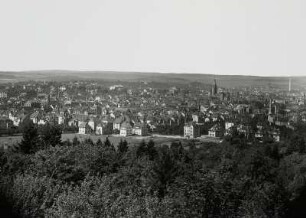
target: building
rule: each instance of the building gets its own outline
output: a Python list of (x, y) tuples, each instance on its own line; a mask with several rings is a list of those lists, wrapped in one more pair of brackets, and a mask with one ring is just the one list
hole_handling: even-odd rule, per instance
[(13, 121), (7, 118), (1, 117), (0, 120), (0, 130), (7, 130), (11, 128), (12, 126), (13, 128)]
[(93, 132), (93, 128), (92, 130), (91, 127), (87, 124), (89, 123), (85, 123), (83, 122), (79, 124), (79, 132), (77, 133), (82, 134), (90, 134)]
[(211, 128), (209, 129), (208, 134), (210, 137), (222, 137), (224, 134), (223, 130), (220, 125), (216, 124)]
[(270, 136), (274, 139), (275, 142), (280, 142), (280, 131), (277, 129), (274, 130), (270, 132), (269, 131)]
[(253, 135), (255, 134), (253, 132), (251, 126), (247, 125), (239, 124), (237, 127), (237, 129), (238, 133), (243, 135), (248, 138), (249, 138)]
[(132, 133), (136, 135), (142, 136), (146, 136), (148, 134), (148, 130), (146, 124), (144, 123), (140, 124), (136, 124), (133, 128)]
[(31, 107), (32, 106), (32, 102), (31, 101), (27, 101), (26, 103), (25, 101), (24, 107)]
[(9, 114), (9, 119), (13, 121), (13, 125), (15, 126), (19, 126), (22, 120), (25, 116), (26, 115), (21, 114), (18, 116), (14, 114), (11, 112)]
[(7, 98), (7, 93), (5, 92), (0, 92), (0, 98)]
[(232, 122), (225, 122), (225, 130), (227, 130), (234, 126), (234, 123)]
[(214, 84), (212, 86), (211, 95), (214, 96), (218, 94), (218, 89), (216, 79), (214, 79)]
[(103, 128), (102, 124), (98, 124), (96, 127), (95, 134), (98, 135), (103, 135)]
[(200, 127), (196, 124), (192, 122), (190, 123), (186, 123), (184, 127), (184, 137), (189, 138), (196, 138), (201, 136), (200, 133)]
[(33, 123), (36, 124), (38, 123), (39, 119), (39, 112), (37, 111), (33, 113), (30, 115), (30, 121), (31, 119)]
[(199, 123), (199, 114), (192, 114), (192, 118), (193, 122), (198, 123)]
[(225, 130), (224, 135), (232, 135), (235, 127), (235, 124), (232, 122), (225, 122)]
[(43, 119), (38, 119), (40, 120), (36, 123), (39, 125), (45, 125), (46, 123), (47, 122)]
[(120, 136), (124, 136), (124, 137), (132, 135), (132, 131), (133, 129), (130, 123), (129, 122), (126, 122), (122, 123), (122, 124), (120, 128)]
[(59, 117), (58, 115), (58, 123), (59, 125), (64, 124), (65, 119), (64, 116), (60, 115)]
[(88, 124), (92, 130), (95, 130), (95, 123), (93, 119), (90, 119), (88, 122)]
[(124, 121), (124, 118), (123, 117), (119, 117), (118, 119), (117, 117), (113, 123), (113, 130), (118, 129), (116, 130), (120, 130), (121, 126), (121, 125)]
[(70, 127), (77, 126), (78, 121), (77, 120), (72, 118), (72, 120), (71, 118), (68, 122), (68, 126)]
[(121, 85), (112, 85), (114, 86), (110, 86), (109, 89), (112, 90), (121, 89), (124, 87)]
[(264, 135), (263, 136), (263, 131), (260, 129), (258, 129), (255, 133), (255, 138), (260, 141), (263, 139)]

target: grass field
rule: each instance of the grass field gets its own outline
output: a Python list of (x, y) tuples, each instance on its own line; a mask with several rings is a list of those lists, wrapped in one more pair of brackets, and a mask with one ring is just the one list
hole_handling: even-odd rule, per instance
[[(151, 138), (155, 143), (157, 145), (169, 145), (173, 142), (177, 142), (179, 141), (184, 145), (186, 145), (189, 141), (189, 140), (180, 136), (170, 136), (155, 135), (151, 136), (132, 136), (126, 137), (114, 136), (110, 136), (108, 137), (111, 143), (112, 143), (116, 146), (118, 145), (121, 139), (124, 140), (124, 139), (130, 144), (139, 144), (144, 139), (147, 143)], [(63, 134), (62, 137), (62, 141), (66, 141), (68, 138), (71, 142), (75, 136), (81, 141), (83, 141), (88, 138), (90, 138), (95, 142), (100, 138), (104, 142), (107, 136), (105, 135), (83, 135), (72, 133), (70, 134)], [(5, 137), (0, 137), (0, 146), (5, 146), (3, 145), (10, 146), (16, 144), (20, 142), (22, 138), (22, 136), (3, 136)], [(198, 139), (195, 141), (200, 142), (212, 142), (219, 143), (220, 141), (219, 139), (215, 138), (211, 138), (204, 136)]]

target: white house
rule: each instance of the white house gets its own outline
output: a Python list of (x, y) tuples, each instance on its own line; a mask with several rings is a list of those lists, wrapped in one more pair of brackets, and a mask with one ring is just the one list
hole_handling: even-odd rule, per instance
[(102, 135), (103, 133), (103, 128), (102, 124), (98, 124), (96, 127), (95, 133), (97, 134), (95, 135)]
[(13, 125), (15, 126), (19, 126), (20, 122), (21, 122), (21, 118), (16, 116), (12, 113), (10, 111), (9, 115), (9, 119), (13, 121)]
[(81, 122), (79, 124), (79, 132), (77, 133), (82, 134), (90, 134), (94, 131), (93, 130), (88, 124), (89, 123)]
[(184, 126), (184, 137), (189, 138), (195, 138), (200, 137), (200, 130), (199, 126), (194, 123), (190, 122), (192, 123), (186, 123)]
[(64, 123), (64, 117), (60, 115), (59, 117), (58, 115), (58, 124), (60, 125)]
[(219, 126), (221, 125), (215, 124), (210, 130), (209, 128), (208, 135), (211, 137), (219, 137), (223, 136), (223, 132), (221, 127)]
[(197, 114), (192, 114), (192, 116), (193, 122), (194, 122), (198, 123), (199, 121), (199, 115)]
[(34, 124), (38, 123), (38, 119), (39, 113), (38, 111), (35, 112), (30, 115), (30, 118)]
[(79, 132), (77, 133), (82, 134), (86, 134), (86, 123), (83, 123), (83, 122), (79, 124)]
[(116, 130), (120, 130), (121, 126), (121, 125), (123, 122), (123, 117), (120, 117), (116, 119), (115, 120), (113, 124), (113, 130), (118, 129)]
[(277, 142), (280, 142), (280, 131), (279, 130), (275, 130), (269, 133), (271, 134), (273, 139)]
[(88, 121), (88, 124), (92, 130), (95, 130), (95, 123), (93, 119), (92, 119)]
[(47, 122), (43, 119), (38, 119), (40, 120), (36, 123), (39, 125), (45, 125), (46, 123)]
[(234, 123), (232, 122), (225, 122), (225, 130), (229, 130), (230, 128), (234, 126)]
[(129, 122), (126, 122), (122, 123), (122, 124), (120, 128), (120, 136), (124, 136), (124, 137), (132, 135), (132, 127), (130, 123)]
[(143, 136), (147, 135), (148, 133), (147, 127), (145, 123), (141, 123), (143, 124), (136, 124), (133, 128), (132, 133), (136, 135)]

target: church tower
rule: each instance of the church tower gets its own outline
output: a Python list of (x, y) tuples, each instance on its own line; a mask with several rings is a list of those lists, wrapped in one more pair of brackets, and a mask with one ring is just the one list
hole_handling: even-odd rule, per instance
[(212, 85), (211, 94), (213, 96), (214, 96), (218, 93), (218, 89), (216, 79), (214, 79), (214, 84)]

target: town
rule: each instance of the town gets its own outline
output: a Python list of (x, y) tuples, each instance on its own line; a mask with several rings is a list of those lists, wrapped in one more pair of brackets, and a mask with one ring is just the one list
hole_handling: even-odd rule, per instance
[(2, 137), (9, 136), (14, 137), (22, 134), (22, 124), (29, 120), (39, 127), (47, 123), (59, 126), (64, 134), (86, 135), (90, 136), (101, 135), (124, 137), (140, 136), (145, 137), (153, 136), (174, 137), (186, 139), (210, 140), (221, 142), (223, 138), (236, 134), (241, 135), (250, 142), (256, 141), (261, 142), (268, 139), (279, 142), (285, 138), (288, 131), (295, 129), (298, 123), (306, 122), (305, 90), (295, 89), (289, 77), (287, 90), (276, 87), (268, 87), (262, 86), (225, 88), (220, 86), (218, 78), (212, 78), (207, 84), (192, 82), (187, 85), (177, 84), (170, 87), (166, 84), (148, 81), (137, 82), (92, 80), (82, 80), (65, 82), (47, 81), (26, 81), (0, 84), (0, 133)]

